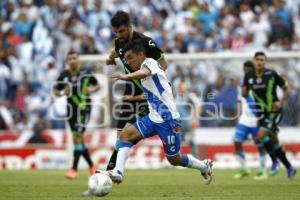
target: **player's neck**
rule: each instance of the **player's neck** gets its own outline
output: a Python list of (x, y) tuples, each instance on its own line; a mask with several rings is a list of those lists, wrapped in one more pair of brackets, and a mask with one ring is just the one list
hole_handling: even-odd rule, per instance
[(128, 38), (128, 42), (132, 41), (133, 35), (133, 31), (131, 31)]
[(73, 75), (78, 73), (79, 72), (79, 68), (75, 68), (73, 69), (69, 69), (70, 73), (73, 74)]
[(260, 77), (261, 76), (263, 75), (265, 69), (263, 68), (264, 69), (255, 70), (255, 75)]

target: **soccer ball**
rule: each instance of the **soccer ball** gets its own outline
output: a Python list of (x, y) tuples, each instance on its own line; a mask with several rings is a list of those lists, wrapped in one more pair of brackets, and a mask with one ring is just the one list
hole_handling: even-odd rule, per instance
[(88, 188), (91, 193), (96, 196), (104, 196), (108, 194), (111, 191), (113, 183), (111, 179), (108, 175), (101, 173), (94, 173), (89, 179), (88, 184)]

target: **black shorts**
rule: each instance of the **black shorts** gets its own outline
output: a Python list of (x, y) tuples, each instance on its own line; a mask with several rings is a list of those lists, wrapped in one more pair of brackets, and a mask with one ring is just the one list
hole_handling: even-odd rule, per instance
[(271, 133), (269, 134), (277, 134), (279, 131), (278, 125), (282, 119), (283, 115), (282, 116), (282, 111), (278, 111), (280, 112), (265, 112), (262, 119), (259, 120), (259, 127), (267, 130)]
[(127, 123), (132, 124), (134, 123), (139, 119), (145, 116), (149, 113), (148, 106), (146, 102), (136, 103), (132, 103), (124, 102), (124, 103), (118, 111), (118, 113), (116, 113), (117, 119), (116, 117), (117, 123), (116, 129), (117, 127), (118, 131), (120, 131), (124, 128)]
[(76, 108), (71, 108), (72, 110), (69, 109), (68, 112), (71, 112), (69, 116), (71, 117), (68, 120), (69, 125), (72, 132), (73, 133), (71, 134), (80, 135), (84, 134), (85, 130), (90, 118), (91, 109), (89, 108), (88, 108), (84, 110), (80, 110)]

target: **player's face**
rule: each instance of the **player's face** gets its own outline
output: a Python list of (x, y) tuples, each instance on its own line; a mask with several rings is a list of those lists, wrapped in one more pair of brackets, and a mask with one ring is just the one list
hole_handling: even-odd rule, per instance
[(263, 70), (265, 66), (266, 62), (266, 57), (262, 55), (258, 55), (260, 56), (256, 56), (254, 59), (254, 63), (256, 71), (257, 70)]
[(141, 69), (140, 68), (140, 67), (145, 58), (144, 54), (142, 52), (136, 53), (132, 52), (132, 50), (128, 50), (130, 51), (125, 52), (125, 58), (129, 66), (133, 68), (135, 70)]
[(116, 35), (116, 39), (120, 41), (120, 42), (124, 42), (128, 41), (131, 31), (131, 26), (120, 25), (122, 26), (118, 27), (113, 27), (113, 31), (114, 31)]
[(77, 54), (71, 54), (67, 56), (67, 63), (71, 71), (72, 70), (76, 70), (78, 68), (79, 64), (79, 59)]

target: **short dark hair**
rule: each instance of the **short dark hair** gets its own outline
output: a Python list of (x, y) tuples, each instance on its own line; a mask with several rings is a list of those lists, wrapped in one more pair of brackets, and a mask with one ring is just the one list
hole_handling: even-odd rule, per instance
[(246, 68), (250, 68), (252, 72), (253, 70), (254, 72), (254, 65), (252, 61), (248, 60), (244, 62), (243, 66), (244, 70)]
[(116, 28), (122, 26), (122, 25), (127, 26), (129, 26), (131, 22), (130, 16), (127, 12), (121, 11), (117, 11), (113, 16), (111, 19), (111, 26)]
[(70, 50), (67, 54), (67, 56), (74, 54), (78, 54), (79, 53), (74, 50)]
[(258, 52), (256, 52), (254, 56), (255, 59), (257, 56), (264, 56), (266, 59), (267, 57), (264, 52), (260, 51)]
[(252, 61), (248, 60), (244, 62), (243, 66), (246, 67), (253, 68), (254, 70), (254, 65)]
[(141, 52), (145, 53), (145, 49), (141, 40), (133, 40), (129, 42), (129, 44), (128, 42), (124, 48), (124, 53), (130, 50), (132, 50), (133, 53), (137, 53)]

